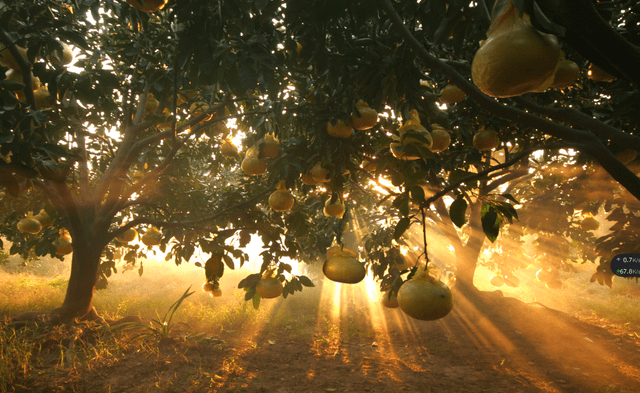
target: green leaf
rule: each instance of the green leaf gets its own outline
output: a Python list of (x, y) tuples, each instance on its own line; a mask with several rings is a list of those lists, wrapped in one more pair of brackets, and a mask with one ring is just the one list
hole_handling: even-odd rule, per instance
[(459, 195), (455, 201), (451, 205), (449, 211), (450, 217), (453, 223), (459, 228), (465, 224), (466, 220), (466, 210), (468, 205), (466, 201), (462, 195)]
[(409, 218), (405, 217), (403, 217), (398, 223), (395, 228), (394, 233), (394, 240), (398, 240), (410, 226), (411, 222)]
[(311, 280), (308, 277), (304, 276), (298, 276), (298, 279), (303, 286), (308, 287), (315, 287), (315, 286)]
[(493, 206), (488, 204), (484, 204), (482, 208), (482, 216), (481, 220), (484, 233), (491, 242), (494, 242), (499, 234), (500, 226), (500, 222), (499, 217), (497, 212)]

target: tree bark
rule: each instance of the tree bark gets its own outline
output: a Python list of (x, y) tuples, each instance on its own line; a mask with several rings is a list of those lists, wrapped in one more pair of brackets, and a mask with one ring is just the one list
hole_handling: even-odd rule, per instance
[(457, 250), (456, 259), (457, 270), (456, 277), (456, 286), (461, 286), (468, 290), (476, 290), (473, 281), (477, 265), (478, 258), (482, 249), (485, 237), (481, 222), (481, 212), (482, 202), (479, 200), (469, 206), (469, 222), (468, 224), (470, 229), (469, 238), (464, 246), (459, 250)]
[(59, 315), (62, 320), (67, 320), (75, 318), (85, 318), (95, 313), (92, 303), (95, 291), (95, 287), (102, 250), (102, 246), (95, 244), (95, 242), (83, 242), (77, 245), (75, 241), (73, 244), (74, 249), (72, 257), (71, 270), (68, 286), (65, 298), (62, 306), (53, 312)]

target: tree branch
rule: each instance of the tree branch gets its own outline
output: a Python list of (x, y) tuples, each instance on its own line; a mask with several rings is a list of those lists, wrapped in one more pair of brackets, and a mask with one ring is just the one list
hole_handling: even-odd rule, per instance
[(640, 200), (640, 179), (621, 163), (615, 157), (600, 141), (593, 133), (570, 128), (540, 117), (503, 104), (493, 98), (486, 96), (470, 82), (451, 67), (430, 54), (407, 28), (389, 0), (378, 0), (382, 7), (405, 40), (414, 48), (418, 57), (431, 69), (443, 73), (454, 84), (462, 90), (488, 112), (501, 118), (536, 128), (546, 133), (582, 147), (582, 150), (592, 155), (603, 167), (613, 177), (637, 199)]

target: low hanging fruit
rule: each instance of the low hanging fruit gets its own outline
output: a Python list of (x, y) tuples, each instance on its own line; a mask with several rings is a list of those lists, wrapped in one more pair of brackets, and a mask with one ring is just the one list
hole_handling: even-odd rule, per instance
[[(20, 70), (10, 69), (6, 74), (6, 80), (9, 80), (21, 83), (24, 83), (23, 74)], [(41, 82), (39, 78), (34, 75), (30, 70), (31, 76), (31, 87), (34, 92), (38, 90), (41, 86)]]
[(39, 89), (34, 92), (34, 97), (36, 104), (39, 109), (47, 109), (55, 107), (55, 100), (51, 96), (49, 90), (45, 86), (41, 86)]
[[(9, 50), (8, 47), (2, 47), (0, 50), (0, 64), (6, 67), (8, 67), (14, 70), (20, 70), (20, 66), (17, 61), (13, 55)], [(21, 55), (27, 60), (27, 49), (16, 45), (16, 48)]]
[(580, 69), (578, 65), (574, 62), (570, 60), (565, 59), (560, 61), (557, 68), (554, 76), (554, 80), (550, 87), (555, 88), (563, 88), (573, 85), (580, 75)]
[(615, 157), (625, 165), (631, 162), (635, 159), (637, 155), (637, 151), (632, 149), (626, 149), (622, 151), (615, 154)]
[(266, 134), (263, 139), (263, 142), (261, 146), (261, 156), (264, 158), (273, 158), (279, 155), (280, 149), (280, 144), (276, 137), (272, 134)]
[(485, 129), (483, 126), (480, 131), (474, 136), (473, 141), (473, 146), (480, 151), (488, 151), (498, 147), (500, 143), (500, 139), (497, 132), (492, 129)]
[(335, 251), (333, 255), (326, 260), (323, 265), (323, 274), (329, 279), (336, 282), (345, 283), (357, 283), (363, 280), (366, 274), (366, 270), (363, 264), (356, 260), (352, 253), (348, 251)]
[(270, 299), (279, 297), (283, 291), (283, 286), (281, 282), (275, 277), (268, 277), (266, 278), (262, 278), (256, 285), (255, 289), (257, 294), (261, 297), (265, 299)]
[(40, 222), (43, 229), (49, 226), (53, 223), (51, 219), (44, 209), (41, 209), (41, 210), (34, 218)]
[(429, 321), (439, 319), (445, 317), (453, 308), (453, 299), (451, 291), (447, 285), (440, 281), (429, 275), (427, 271), (420, 269), (413, 278), (403, 283), (398, 292), (398, 302), (401, 310), (411, 317), (416, 319)]
[(399, 307), (398, 301), (397, 298), (397, 293), (394, 293), (390, 295), (388, 290), (383, 293), (381, 300), (382, 305), (388, 308), (395, 308)]
[(133, 241), (137, 238), (137, 231), (133, 228), (129, 228), (121, 235), (117, 237), (116, 238), (117, 241), (123, 243), (127, 243)]
[(146, 102), (145, 103), (145, 111), (153, 115), (159, 106), (159, 102), (155, 97), (153, 93), (148, 93)]
[(318, 181), (317, 181), (310, 172), (305, 172), (307, 173), (301, 174), (301, 182), (307, 185), (315, 185), (323, 183)]
[(278, 183), (276, 191), (275, 191), (269, 196), (268, 203), (271, 209), (277, 212), (284, 212), (289, 210), (294, 206), (295, 200), (293, 196), (290, 191), (286, 189), (285, 180)]
[(432, 124), (432, 130), (431, 134), (432, 140), (432, 146), (430, 150), (435, 153), (444, 151), (448, 148), (451, 142), (451, 138), (449, 132), (437, 124)]
[(421, 158), (420, 156), (412, 156), (407, 154), (405, 150), (406, 147), (413, 144), (417, 146), (421, 146), (427, 149), (431, 149), (433, 142), (432, 136), (421, 124), (419, 114), (414, 108), (410, 112), (410, 119), (406, 121), (404, 125), (399, 130), (399, 138), (394, 138), (397, 142), (392, 142), (389, 146), (394, 157), (406, 160), (417, 160)]
[(220, 152), (223, 156), (231, 158), (232, 157), (237, 157), (238, 155), (238, 148), (231, 142), (226, 139), (224, 139), (220, 147)]
[(358, 130), (367, 130), (373, 128), (378, 122), (378, 114), (374, 109), (370, 108), (368, 104), (362, 100), (359, 100), (356, 106), (359, 113), (351, 115), (351, 123), (353, 127)]
[(353, 131), (353, 127), (351, 125), (347, 124), (341, 119), (335, 119), (328, 122), (326, 128), (328, 134), (333, 137), (344, 139), (348, 138), (352, 135)]
[(452, 84), (447, 84), (440, 92), (440, 99), (439, 97), (440, 102), (444, 104), (449, 105), (461, 102), (466, 97), (466, 93), (456, 86)]
[(32, 212), (28, 212), (27, 217), (20, 220), (17, 224), (17, 229), (22, 232), (32, 234), (36, 234), (40, 232), (42, 228), (41, 223), (33, 216)]
[(158, 228), (152, 226), (142, 235), (141, 239), (142, 243), (149, 247), (155, 246), (160, 244), (161, 243), (162, 235)]
[(60, 235), (53, 243), (56, 248), (56, 254), (59, 255), (67, 255), (73, 252), (73, 248), (71, 240), (68, 236), (69, 235), (65, 233), (61, 235)]
[(73, 60), (74, 57), (73, 52), (70, 46), (64, 42), (58, 41), (62, 46), (62, 51), (58, 50), (55, 50), (55, 56), (48, 56), (48, 59), (53, 63), (63, 66), (70, 64)]
[(345, 212), (345, 207), (344, 203), (341, 199), (336, 197), (332, 197), (325, 202), (324, 211), (325, 216), (333, 216), (338, 218), (342, 218)]
[(313, 165), (309, 171), (313, 178), (316, 182), (321, 183), (330, 182), (329, 173), (330, 172), (328, 168), (324, 167), (320, 161), (318, 161)]
[(494, 9), (495, 16), (487, 33), (487, 38), (483, 45), (477, 51), (472, 62), (472, 78), (475, 85), (483, 92), (492, 97), (511, 97), (546, 88), (551, 84), (557, 66), (561, 56), (561, 51), (557, 38), (553, 35), (541, 33), (531, 25), (528, 14), (524, 13), (522, 17), (512, 1), (506, 3), (496, 2), (496, 7), (504, 7), (499, 10)]
[(266, 159), (260, 158), (257, 150), (254, 146), (248, 149), (248, 150), (246, 155), (241, 164), (241, 168), (246, 175), (250, 175), (254, 176), (257, 175), (261, 175), (265, 173), (267, 169)]

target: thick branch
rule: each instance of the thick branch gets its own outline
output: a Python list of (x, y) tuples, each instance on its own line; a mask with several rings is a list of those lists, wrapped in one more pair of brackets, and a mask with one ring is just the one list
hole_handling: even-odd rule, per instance
[(627, 167), (617, 160), (593, 133), (570, 128), (515, 108), (504, 105), (495, 99), (485, 95), (470, 82), (451, 67), (430, 54), (412, 34), (404, 24), (401, 18), (395, 10), (389, 0), (379, 0), (380, 4), (403, 37), (414, 49), (417, 55), (426, 66), (447, 76), (450, 81), (461, 89), (484, 109), (495, 116), (521, 124), (525, 124), (538, 129), (548, 134), (581, 146), (583, 151), (590, 153), (611, 175), (637, 199), (640, 200), (640, 178), (632, 174)]

